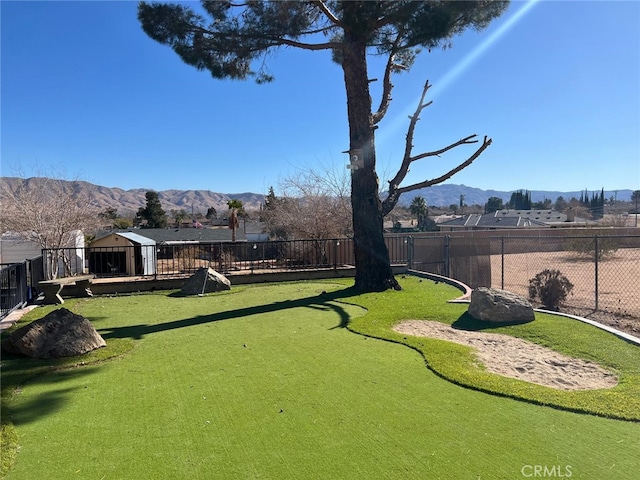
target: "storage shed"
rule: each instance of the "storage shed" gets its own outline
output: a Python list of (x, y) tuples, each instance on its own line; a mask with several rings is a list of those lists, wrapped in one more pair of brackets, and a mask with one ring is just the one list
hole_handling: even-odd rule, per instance
[(156, 241), (133, 232), (115, 232), (94, 241), (89, 248), (89, 271), (99, 276), (104, 275), (112, 276), (117, 275), (127, 276), (146, 275), (156, 275)]

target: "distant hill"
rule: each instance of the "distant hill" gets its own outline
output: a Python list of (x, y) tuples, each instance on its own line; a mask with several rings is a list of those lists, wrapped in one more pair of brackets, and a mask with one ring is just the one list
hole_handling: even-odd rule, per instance
[[(166, 190), (157, 192), (163, 208), (167, 212), (174, 210), (185, 210), (189, 215), (193, 212), (205, 214), (210, 207), (214, 207), (219, 213), (227, 210), (227, 202), (231, 199), (239, 199), (247, 209), (258, 209), (264, 200), (264, 195), (253, 193), (217, 193), (206, 190)], [(86, 190), (92, 199), (92, 204), (101, 210), (108, 208), (116, 208), (120, 216), (133, 216), (140, 208), (146, 205), (145, 193), (151, 189), (142, 188), (129, 190), (105, 187), (82, 181), (72, 182), (57, 180), (66, 184), (75, 190)], [(23, 179), (12, 177), (0, 177), (0, 187), (7, 186), (12, 192)], [(26, 180), (31, 187), (38, 188), (38, 183), (43, 179), (31, 178)]]
[[(207, 190), (167, 190), (158, 192), (163, 209), (168, 212), (183, 209), (188, 213), (206, 213), (209, 207), (213, 207), (219, 212), (227, 211), (227, 201), (231, 199), (239, 199), (248, 210), (258, 209), (264, 201), (264, 195), (256, 193), (218, 193)], [(514, 191), (484, 190), (463, 185), (443, 184), (407, 193), (400, 198), (399, 205), (408, 207), (415, 196), (422, 196), (429, 206), (438, 206), (447, 207), (452, 204), (459, 204), (460, 196), (464, 194), (464, 202), (468, 205), (484, 205), (490, 197), (498, 197), (507, 203)], [(120, 215), (127, 216), (135, 214), (140, 207), (144, 207), (146, 203), (145, 194), (149, 189), (141, 188), (129, 190), (105, 187), (82, 181), (70, 182), (59, 180), (68, 184), (69, 188), (87, 190), (93, 199), (92, 203), (99, 209), (115, 208)], [(554, 202), (561, 195), (566, 201), (574, 197), (579, 199), (582, 191), (566, 192), (530, 190), (532, 201), (541, 201), (547, 198)], [(630, 201), (632, 190), (605, 190), (605, 199), (613, 197), (620, 201)], [(22, 179), (13, 177), (0, 177), (0, 186), (6, 186), (13, 191)], [(36, 189), (42, 179), (31, 178), (26, 181)], [(594, 191), (599, 194), (600, 190)]]
[[(464, 202), (468, 205), (484, 205), (490, 197), (498, 197), (506, 203), (510, 200), (512, 194), (520, 189), (511, 191), (483, 190), (463, 185), (443, 184), (410, 192), (402, 195), (399, 202), (400, 206), (409, 206), (415, 196), (422, 196), (429, 206), (438, 206), (447, 207), (452, 204), (459, 204), (461, 195), (464, 195)], [(543, 201), (549, 198), (553, 203), (560, 195), (567, 201), (573, 198), (579, 199), (583, 191), (573, 191), (567, 192), (524, 189), (529, 191), (533, 202)], [(631, 198), (632, 190), (626, 189), (622, 190), (604, 190), (606, 200), (612, 197), (621, 202), (628, 202)], [(589, 199), (593, 193), (600, 194), (601, 190), (588, 190)]]

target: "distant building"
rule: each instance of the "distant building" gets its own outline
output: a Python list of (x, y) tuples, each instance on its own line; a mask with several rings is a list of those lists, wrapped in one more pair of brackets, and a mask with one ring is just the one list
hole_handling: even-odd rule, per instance
[(10, 232), (6, 232), (0, 236), (0, 264), (7, 264), (20, 263), (27, 259), (31, 259), (41, 255), (41, 248), (38, 243), (26, 240), (16, 233)]
[(490, 213), (465, 215), (439, 224), (440, 231), (481, 230), (543, 228), (553, 228), (582, 227), (595, 223), (575, 216), (571, 212), (563, 213), (551, 210), (534, 209), (530, 210), (512, 209), (505, 209)]
[[(41, 256), (42, 252), (41, 246), (36, 242), (25, 240), (23, 236), (13, 232), (5, 232), (0, 237), (0, 264), (9, 264), (18, 263)], [(68, 263), (67, 267), (71, 268), (71, 273), (83, 273), (84, 263), (85, 259), (84, 254), (84, 233), (80, 230), (71, 231), (71, 238), (68, 244), (61, 246), (70, 250), (66, 251)], [(58, 262), (58, 271), (62, 272), (65, 271), (65, 263), (61, 258)]]

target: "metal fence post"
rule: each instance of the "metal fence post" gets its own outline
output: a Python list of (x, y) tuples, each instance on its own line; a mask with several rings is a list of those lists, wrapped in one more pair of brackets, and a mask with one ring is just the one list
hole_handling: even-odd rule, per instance
[(504, 263), (505, 259), (504, 248), (504, 236), (502, 236), (501, 239), (501, 289), (505, 290), (504, 289), (504, 277), (505, 267)]
[(594, 248), (595, 254), (594, 252), (595, 257), (594, 261), (595, 269), (595, 310), (598, 310), (599, 306), (599, 247), (599, 242), (598, 237), (599, 236), (595, 235), (594, 240), (595, 243)]
[(450, 246), (451, 236), (447, 234), (444, 238), (444, 276), (446, 277), (450, 277)]
[(409, 235), (408, 240), (408, 252), (407, 250), (408, 263), (409, 269), (413, 269), (414, 257), (414, 237)]

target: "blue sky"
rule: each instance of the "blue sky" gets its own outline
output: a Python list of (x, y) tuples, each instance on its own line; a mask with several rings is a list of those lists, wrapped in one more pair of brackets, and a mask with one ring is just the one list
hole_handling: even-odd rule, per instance
[[(325, 53), (284, 49), (273, 56), (268, 66), (277, 79), (268, 85), (217, 80), (184, 64), (172, 50), (147, 38), (137, 22), (135, 2), (1, 2), (1, 176), (65, 170), (63, 175), (110, 187), (155, 189), (205, 189), (224, 193), (265, 192), (286, 176), (313, 165), (345, 170), (348, 139), (344, 86), (341, 71)], [(379, 175), (388, 179), (396, 172), (403, 151), (406, 126), (426, 79), (430, 80), (432, 106), (424, 110), (416, 131), (414, 152), (438, 149), (472, 133), (493, 138), (493, 145), (471, 166), (447, 182), (480, 188), (510, 191), (521, 189), (558, 191), (640, 189), (640, 1), (541, 1), (530, 4), (516, 0), (504, 15), (483, 32), (470, 31), (455, 39), (452, 50), (424, 52), (410, 72), (395, 77), (392, 107), (376, 132)], [(413, 165), (405, 184), (439, 176), (472, 154), (472, 148), (459, 148), (444, 156)], [(381, 78), (380, 63), (372, 61), (370, 76)], [(372, 92), (374, 107), (380, 100), (374, 82)]]

